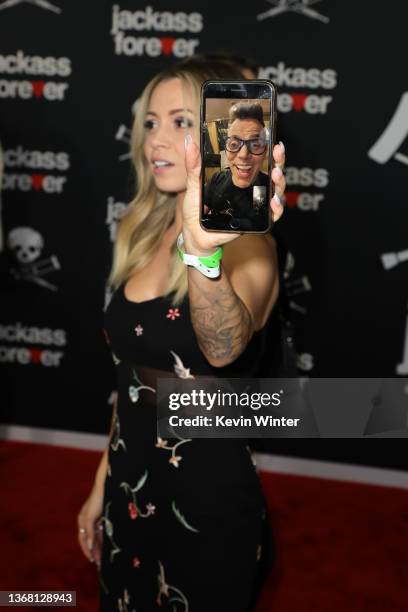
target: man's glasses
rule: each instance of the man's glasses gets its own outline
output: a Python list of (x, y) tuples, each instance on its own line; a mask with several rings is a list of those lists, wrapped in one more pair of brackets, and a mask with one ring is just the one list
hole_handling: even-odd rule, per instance
[(235, 136), (231, 136), (226, 139), (226, 150), (233, 153), (237, 153), (245, 144), (252, 155), (260, 155), (264, 153), (267, 147), (267, 143), (265, 138), (257, 138), (245, 140)]

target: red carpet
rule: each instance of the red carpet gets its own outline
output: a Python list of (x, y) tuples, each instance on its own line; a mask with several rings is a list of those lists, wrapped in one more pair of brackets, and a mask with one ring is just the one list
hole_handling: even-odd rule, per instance
[[(258, 612), (395, 612), (408, 612), (408, 491), (394, 488), (387, 488), (284, 475), (262, 473), (278, 550), (278, 562), (265, 587)], [(77, 610), (81, 612), (98, 611), (96, 570), (82, 555), (77, 542), (76, 515), (90, 489), (100, 453), (44, 445), (0, 441), (1, 515), (1, 557), (0, 590), (77, 590)]]

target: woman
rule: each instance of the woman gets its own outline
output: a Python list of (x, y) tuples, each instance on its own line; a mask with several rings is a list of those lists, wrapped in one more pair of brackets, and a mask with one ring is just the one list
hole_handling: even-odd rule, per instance
[[(264, 497), (245, 440), (223, 439), (163, 440), (156, 435), (155, 384), (159, 376), (255, 376), (261, 359), (265, 324), (279, 292), (274, 242), (271, 236), (207, 233), (199, 225), (199, 191), (200, 153), (191, 136), (198, 137), (199, 86), (207, 78), (240, 78), (232, 72), (189, 61), (158, 75), (147, 85), (140, 100), (132, 134), (132, 150), (138, 181), (138, 190), (118, 228), (110, 281), (115, 290), (105, 313), (105, 332), (118, 370), (118, 401), (113, 415), (109, 445), (103, 455), (91, 493), (78, 514), (79, 542), (86, 557), (98, 563), (100, 583), (100, 611), (124, 610), (142, 612), (159, 609), (180, 612), (246, 612), (252, 608), (265, 509)], [(185, 252), (199, 257), (211, 254), (221, 245), (225, 245), (221, 275), (212, 279), (182, 262), (176, 248), (177, 238), (182, 231)], [(279, 197), (285, 189), (282, 171), (276, 167), (273, 176), (278, 196), (271, 204), (275, 221), (282, 213)], [(284, 148), (278, 145), (274, 149), (275, 163), (284, 165)]]
[(242, 102), (231, 106), (229, 113), (229, 123), (227, 137), (225, 144), (226, 156), (229, 167), (213, 175), (206, 185), (205, 190), (205, 203), (209, 208), (208, 213), (211, 217), (211, 227), (219, 227), (214, 225), (214, 221), (219, 222), (221, 229), (227, 223), (233, 229), (250, 230), (254, 231), (264, 228), (267, 223), (266, 215), (268, 215), (266, 197), (268, 181), (268, 176), (261, 170), (268, 152), (268, 144), (263, 117), (263, 111), (261, 105), (257, 103)]

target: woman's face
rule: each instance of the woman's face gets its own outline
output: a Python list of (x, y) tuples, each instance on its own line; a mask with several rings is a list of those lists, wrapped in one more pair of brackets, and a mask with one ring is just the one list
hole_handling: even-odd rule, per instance
[[(253, 155), (250, 151), (245, 143), (238, 152), (234, 153), (227, 150), (226, 155), (232, 174), (232, 181), (234, 185), (241, 188), (245, 188), (250, 186), (261, 169), (267, 152), (267, 148), (261, 155)], [(254, 119), (235, 119), (228, 130), (228, 136), (235, 136), (243, 140), (255, 139), (262, 136), (264, 129), (261, 123)]]
[(183, 89), (180, 79), (173, 78), (159, 83), (153, 90), (145, 119), (144, 153), (154, 178), (157, 187), (160, 191), (178, 193), (186, 190), (185, 148), (184, 140), (187, 133), (191, 133), (194, 119), (192, 98), (191, 94)]

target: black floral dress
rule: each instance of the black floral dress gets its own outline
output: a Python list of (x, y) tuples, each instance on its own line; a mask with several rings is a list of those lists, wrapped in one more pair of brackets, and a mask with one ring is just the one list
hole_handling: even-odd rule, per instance
[(209, 365), (199, 348), (190, 319), (188, 297), (177, 307), (162, 297), (139, 303), (127, 300), (124, 282), (114, 293), (104, 313), (104, 332), (117, 368), (118, 382), (117, 414), (110, 443), (108, 469), (104, 490), (102, 559), (99, 574), (101, 611), (149, 612), (154, 611), (189, 612), (247, 612), (254, 608), (266, 514), (265, 501), (248, 441), (244, 439), (161, 439), (157, 434), (155, 384), (158, 376), (256, 376), (265, 338), (262, 331), (256, 332), (244, 353), (232, 364), (224, 368), (215, 368)]

